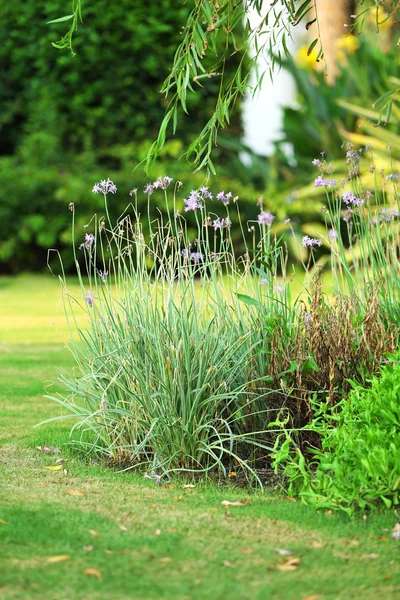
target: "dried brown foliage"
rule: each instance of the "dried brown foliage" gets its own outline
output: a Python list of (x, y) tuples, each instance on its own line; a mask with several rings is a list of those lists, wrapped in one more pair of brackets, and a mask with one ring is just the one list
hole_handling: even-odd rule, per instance
[(290, 411), (294, 427), (300, 427), (308, 423), (312, 415), (310, 400), (315, 394), (328, 398), (333, 405), (344, 398), (349, 389), (349, 379), (365, 383), (367, 378), (377, 372), (386, 354), (394, 352), (397, 348), (399, 336), (399, 328), (388, 321), (380, 304), (376, 287), (371, 286), (364, 302), (355, 296), (338, 296), (329, 301), (322, 292), (321, 274), (314, 279), (309, 299), (309, 304), (301, 306), (302, 314), (293, 329), (289, 332), (285, 324), (277, 324), (272, 332), (270, 344), (271, 352), (270, 373), (277, 389), (281, 389), (286, 399), (284, 404)]

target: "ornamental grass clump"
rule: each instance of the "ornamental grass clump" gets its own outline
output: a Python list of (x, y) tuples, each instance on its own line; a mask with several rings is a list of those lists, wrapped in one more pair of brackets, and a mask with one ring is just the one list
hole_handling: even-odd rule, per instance
[[(233, 204), (232, 194), (219, 193), (212, 206), (216, 213), (204, 207), (213, 198), (207, 188), (192, 191), (183, 203), (185, 213), (193, 213), (192, 227), (197, 237), (189, 240), (187, 220), (176, 207), (176, 184), (173, 196), (173, 212), (168, 204), (166, 188), (173, 182), (168, 177), (146, 186), (149, 203), (150, 236), (145, 240), (135, 202), (112, 226), (108, 208), (108, 193), (116, 191), (113, 182), (105, 181), (95, 185), (92, 192), (105, 194), (105, 216), (92, 220), (94, 232), (86, 235), (74, 253), (83, 301), (69, 291), (65, 277), (61, 278), (66, 316), (71, 326), (70, 349), (76, 361), (74, 376), (62, 375), (59, 380), (63, 391), (54, 397), (76, 421), (71, 430), (71, 442), (93, 454), (103, 456), (128, 468), (142, 467), (155, 476), (175, 471), (205, 473), (215, 469), (223, 473), (239, 467), (250, 477), (258, 479), (255, 467), (260, 456), (271, 450), (267, 432), (269, 404), (260, 402), (260, 391), (267, 393), (265, 374), (254, 371), (254, 359), (261, 343), (249, 328), (247, 314), (240, 299), (242, 289), (248, 284), (251, 265), (249, 258), (236, 259), (229, 232), (230, 221), (228, 204)], [(165, 193), (166, 213), (152, 218), (151, 199), (158, 187)], [(84, 326), (76, 326), (76, 316), (80, 309), (85, 312)], [(273, 300), (265, 303), (264, 313)]]
[[(282, 441), (282, 431), (306, 458), (312, 450), (322, 448), (321, 433), (309, 425), (315, 420), (315, 406), (326, 401), (332, 411), (339, 410), (350, 389), (349, 381), (366, 386), (371, 375), (377, 373), (384, 357), (398, 348), (400, 313), (399, 238), (397, 177), (385, 178), (382, 189), (364, 189), (358, 173), (360, 154), (348, 148), (349, 179), (341, 182), (323, 176), (333, 174), (320, 159), (318, 185), (326, 187), (325, 232), (304, 236), (299, 250), (300, 264), (289, 266), (284, 235), (276, 217), (262, 205), (254, 222), (241, 222), (238, 199), (230, 192), (214, 193), (205, 185), (180, 197), (182, 184), (164, 176), (144, 187), (148, 200), (146, 215), (139, 214), (136, 188), (130, 191), (132, 202), (114, 224), (107, 205), (118, 189), (109, 179), (95, 185), (92, 192), (104, 195), (104, 216), (95, 216), (72, 246), (81, 291), (71, 292), (64, 273), (61, 277), (65, 312), (71, 331), (69, 347), (77, 363), (73, 375), (60, 375), (61, 392), (48, 396), (60, 403), (75, 421), (71, 430), (71, 443), (92, 455), (101, 456), (128, 469), (142, 469), (155, 480), (175, 472), (199, 473), (239, 471), (261, 484)], [(238, 257), (231, 236), (232, 222), (239, 222), (245, 253)], [(324, 291), (322, 269), (329, 263), (332, 287)], [(302, 290), (293, 298), (293, 280), (300, 276)], [(74, 237), (75, 233), (75, 206), (71, 205)], [(276, 467), (285, 475), (285, 459)], [(290, 233), (292, 221), (285, 219), (285, 230)]]

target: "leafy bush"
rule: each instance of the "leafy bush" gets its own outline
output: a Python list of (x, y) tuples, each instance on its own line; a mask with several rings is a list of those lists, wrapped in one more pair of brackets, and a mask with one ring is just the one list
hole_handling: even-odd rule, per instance
[(298, 494), (305, 502), (319, 508), (340, 509), (350, 513), (357, 508), (363, 510), (381, 505), (388, 507), (397, 506), (400, 501), (400, 364), (398, 356), (391, 355), (390, 359), (393, 363), (384, 366), (379, 374), (370, 379), (366, 387), (352, 380), (349, 395), (334, 406), (327, 400), (313, 402), (314, 419), (305, 429), (318, 435), (322, 448), (309, 450), (313, 458), (307, 459), (296, 444), (291, 433), (286, 432), (286, 438), (282, 445), (280, 438), (276, 444), (275, 467), (283, 470), (289, 481), (289, 492)]
[[(65, 12), (65, 0), (49, 0), (39, 4), (33, 0), (17, 0), (11, 5), (3, 2), (0, 8), (0, 36), (3, 41), (0, 50), (1, 71), (0, 102), (2, 106), (0, 154), (14, 154), (27, 135), (26, 125), (44, 104), (56, 115), (55, 131), (63, 152), (79, 153), (90, 148), (94, 150), (119, 143), (137, 142), (154, 138), (165, 111), (165, 101), (158, 92), (168, 72), (190, 9), (187, 5), (166, 0), (153, 2), (122, 0), (112, 3), (102, 0), (85, 6), (85, 18), (74, 46), (77, 56), (55, 50), (51, 44), (65, 28), (65, 23), (49, 26), (45, 22)], [(207, 95), (200, 88), (189, 104), (189, 108), (197, 118), (206, 119), (211, 113), (214, 103), (213, 94)], [(179, 138), (188, 142), (195, 129), (194, 118), (184, 120), (178, 132)], [(234, 55), (227, 64), (227, 77), (239, 62)], [(219, 81), (210, 81), (209, 90), (214, 93), (218, 88)], [(233, 121), (237, 132), (241, 130), (237, 111)]]
[[(125, 0), (114, 3), (100, 0), (85, 7), (85, 16), (80, 35), (75, 44), (76, 56), (57, 51), (51, 45), (66, 24), (47, 26), (47, 21), (64, 12), (65, 0), (50, 0), (39, 4), (33, 0), (18, 0), (11, 5), (2, 3), (0, 7), (0, 36), (3, 41), (0, 48), (0, 101), (2, 108), (0, 119), (0, 174), (4, 199), (0, 207), (0, 216), (3, 232), (0, 241), (0, 270), (10, 272), (45, 267), (48, 247), (58, 247), (63, 254), (65, 268), (70, 266), (68, 249), (70, 244), (68, 204), (72, 196), (79, 206), (82, 223), (89, 219), (98, 206), (86, 191), (105, 169), (120, 181), (127, 194), (132, 187), (142, 188), (147, 180), (142, 169), (132, 173), (134, 167), (144, 159), (165, 112), (165, 100), (158, 92), (171, 64), (175, 49), (181, 38), (180, 31), (189, 11), (188, 5), (165, 0), (153, 3)], [(194, 121), (208, 119), (213, 109), (213, 92), (219, 82), (210, 79), (207, 89), (199, 88), (188, 104), (189, 118), (180, 120), (175, 140), (169, 142), (162, 156), (162, 164), (154, 167), (151, 178), (173, 171), (178, 178), (185, 179), (192, 169), (183, 160), (177, 168), (176, 163), (196, 129)], [(237, 176), (237, 158), (233, 157), (232, 170), (226, 163), (231, 152), (220, 147), (220, 185), (231, 187), (232, 172)], [(258, 196), (251, 184), (243, 179), (242, 193), (250, 200)], [(242, 132), (239, 103), (233, 119), (233, 134)], [(227, 63), (226, 78), (234, 70), (237, 60), (234, 54)], [(205, 175), (196, 177), (200, 186)]]

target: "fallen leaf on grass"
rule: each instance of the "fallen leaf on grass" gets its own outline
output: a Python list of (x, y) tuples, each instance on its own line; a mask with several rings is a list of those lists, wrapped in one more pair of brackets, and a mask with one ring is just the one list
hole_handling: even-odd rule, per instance
[(99, 533), (95, 530), (90, 529), (89, 528), (88, 533), (95, 537), (98, 537), (99, 535)]
[(325, 547), (325, 545), (321, 542), (319, 542), (314, 540), (310, 542), (310, 547), (317, 549), (321, 549)]
[(224, 559), (223, 564), (225, 567), (234, 568), (234, 566), (230, 561), (226, 560), (225, 561)]
[(232, 501), (224, 500), (222, 501), (222, 505), (226, 507), (243, 506), (247, 505), (250, 503), (250, 499), (248, 499), (243, 502), (239, 501), (230, 502)]
[(239, 548), (239, 551), (245, 554), (249, 554), (253, 553), (253, 549), (249, 548)]
[(128, 529), (125, 525), (121, 525), (119, 526), (121, 531), (125, 532), (129, 530)]
[(396, 523), (393, 528), (391, 532), (391, 537), (397, 541), (400, 541), (400, 523)]
[(69, 459), (63, 458), (60, 458), (56, 459), (56, 464), (61, 464), (69, 461), (67, 460)]
[(168, 563), (172, 561), (173, 560), (169, 557), (165, 557), (157, 559), (159, 561), (157, 562), (164, 563)]
[(44, 468), (51, 471), (57, 471), (62, 469), (62, 465), (60, 464), (56, 466), (45, 466)]
[(341, 545), (348, 546), (348, 545), (353, 546), (359, 546), (360, 544), (358, 540), (353, 539), (351, 540), (343, 540), (345, 541), (341, 542)]
[(86, 545), (88, 546), (84, 546), (83, 548), (86, 552), (90, 552), (93, 551), (94, 547), (91, 545)]
[(278, 565), (277, 566), (276, 568), (281, 571), (293, 571), (297, 570), (298, 565), (301, 563), (301, 559), (296, 557), (292, 557), (294, 558), (290, 558), (283, 563)]
[(384, 542), (388, 542), (388, 538), (387, 537), (382, 535), (383, 536), (379, 536), (378, 539), (378, 541)]
[(236, 477), (237, 475), (238, 474), (234, 471), (232, 471), (228, 473), (228, 477), (230, 478), (232, 477)]
[(379, 554), (375, 553), (370, 553), (372, 554), (364, 554), (360, 555), (360, 559), (375, 559), (379, 557)]
[(84, 493), (77, 490), (68, 490), (64, 492), (64, 493), (71, 496), (82, 496), (86, 495)]
[(89, 576), (93, 576), (97, 578), (98, 580), (102, 580), (102, 576), (100, 572), (97, 570), (93, 568), (88, 568), (83, 571), (83, 574)]
[(161, 531), (160, 529), (156, 529), (154, 533), (155, 536), (159, 536), (161, 535)]
[(320, 597), (321, 599), (321, 595), (319, 594), (313, 594), (302, 598), (304, 599), (302, 600), (319, 600)]
[(182, 489), (192, 489), (196, 487), (194, 484), (186, 484), (182, 486)]
[(175, 502), (178, 502), (182, 500), (184, 497), (182, 494), (181, 496), (176, 497), (172, 500)]
[(53, 454), (60, 453), (60, 448), (53, 446), (36, 446), (36, 449), (44, 453), (48, 454), (53, 453)]
[(293, 552), (290, 550), (278, 548), (274, 548), (274, 550), (280, 554), (282, 556), (289, 556), (293, 555)]
[(0, 524), (7, 524), (7, 522), (5, 520), (1, 519), (0, 520)]
[(174, 484), (173, 484), (165, 484), (162, 486), (163, 488), (172, 489), (176, 487)]
[(56, 563), (66, 561), (70, 559), (70, 555), (57, 555), (59, 556), (54, 556), (47, 559), (47, 562), (50, 563)]

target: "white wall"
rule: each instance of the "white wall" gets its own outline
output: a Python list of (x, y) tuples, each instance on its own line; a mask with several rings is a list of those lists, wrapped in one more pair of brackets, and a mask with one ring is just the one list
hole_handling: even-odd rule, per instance
[[(295, 105), (295, 87), (291, 76), (286, 71), (282, 70), (275, 73), (272, 83), (268, 73), (265, 74), (261, 90), (257, 92), (253, 99), (252, 92), (248, 89), (243, 106), (243, 115), (244, 133), (243, 142), (255, 152), (266, 155), (271, 154), (273, 147), (273, 141), (281, 138), (282, 114), (282, 106)], [(255, 27), (261, 18), (254, 11), (250, 16), (251, 25)], [(295, 43), (288, 41), (288, 47), (291, 52), (295, 49)], [(250, 85), (254, 85), (256, 74), (254, 71), (251, 76)], [(260, 61), (260, 73), (267, 66)], [(260, 43), (262, 43), (265, 36), (261, 36)]]

